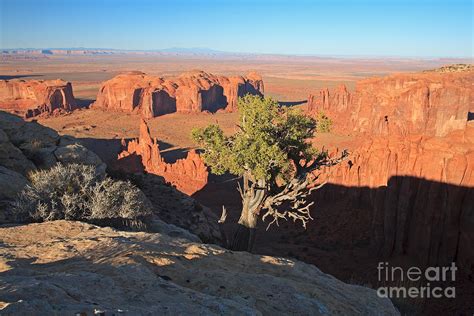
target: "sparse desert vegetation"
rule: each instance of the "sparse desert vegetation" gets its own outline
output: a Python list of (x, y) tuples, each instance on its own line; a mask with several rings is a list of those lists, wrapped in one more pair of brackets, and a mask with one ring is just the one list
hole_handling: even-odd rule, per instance
[(143, 193), (128, 181), (113, 180), (98, 171), (96, 167), (89, 165), (72, 164), (66, 165), (58, 164), (50, 169), (34, 171), (29, 175), (30, 182), (20, 194), (15, 206), (16, 215), (20, 221), (48, 221), (65, 219), (114, 225), (117, 221), (125, 227), (145, 227), (151, 215), (151, 205)]
[(316, 118), (315, 117), (317, 124), (317, 131), (320, 133), (328, 133), (331, 131), (332, 125), (333, 124), (331, 119), (327, 116), (326, 116), (324, 112), (320, 111), (319, 113), (318, 111)]

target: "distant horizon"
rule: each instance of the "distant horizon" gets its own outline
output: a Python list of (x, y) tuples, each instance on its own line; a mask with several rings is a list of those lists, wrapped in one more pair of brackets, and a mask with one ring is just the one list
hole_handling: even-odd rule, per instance
[(474, 62), (474, 56), (425, 56), (391, 55), (347, 54), (333, 54), (289, 53), (266, 53), (226, 51), (218, 50), (206, 47), (174, 47), (150, 49), (128, 49), (104, 47), (32, 47), (0, 48), (1, 51), (7, 51), (50, 50), (56, 50), (65, 51), (69, 50), (74, 51), (87, 50), (127, 52), (133, 53), (134, 52), (167, 53), (184, 54), (205, 55), (218, 54), (231, 56), (235, 55), (276, 56), (312, 57), (343, 58), (389, 58), (412, 59), (448, 59), (471, 60)]
[(0, 50), (37, 49), (66, 49), (70, 47), (110, 50), (151, 51), (174, 49), (202, 49), (225, 53), (265, 55), (316, 56), (370, 56), (408, 58), (450, 58), (473, 59), (473, 5), (471, 0), (453, 0), (448, 2), (439, 0), (397, 1), (354, 0), (313, 1), (305, 0), (244, 0), (233, 2), (214, 0), (189, 1), (181, 0), (139, 0), (135, 1), (113, 0), (0, 0)]

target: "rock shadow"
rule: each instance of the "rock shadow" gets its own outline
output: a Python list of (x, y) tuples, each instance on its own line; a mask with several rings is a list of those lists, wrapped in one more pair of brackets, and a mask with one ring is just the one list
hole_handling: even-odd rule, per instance
[(289, 107), (295, 106), (307, 103), (307, 100), (303, 100), (299, 101), (278, 101), (278, 102), (280, 106)]

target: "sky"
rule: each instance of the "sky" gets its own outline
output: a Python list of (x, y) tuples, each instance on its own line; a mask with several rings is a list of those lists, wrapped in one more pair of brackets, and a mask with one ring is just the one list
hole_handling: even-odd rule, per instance
[(0, 0), (0, 48), (68, 48), (73, 47), (151, 50), (175, 47), (190, 48), (198, 47), (230, 52), (350, 56), (450, 57), (473, 57), (473, 0), (434, 0), (364, 1), (273, 0), (194, 0), (148, 0)]

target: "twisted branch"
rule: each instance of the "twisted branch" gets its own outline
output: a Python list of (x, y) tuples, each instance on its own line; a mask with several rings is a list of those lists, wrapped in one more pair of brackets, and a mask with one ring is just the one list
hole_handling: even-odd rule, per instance
[[(292, 180), (285, 185), (279, 188), (279, 192), (273, 195), (268, 196), (264, 201), (263, 207), (266, 211), (262, 218), (263, 222), (268, 217), (272, 218), (267, 227), (267, 231), (271, 225), (275, 224), (279, 227), (279, 220), (283, 219), (285, 220), (292, 219), (293, 222), (300, 221), (305, 229), (308, 222), (313, 219), (310, 213), (310, 208), (315, 202), (307, 202), (307, 198), (313, 191), (322, 187), (325, 182), (313, 187), (308, 187), (308, 174), (311, 172), (324, 166), (332, 166), (339, 163), (347, 157), (348, 153), (344, 150), (339, 158), (333, 159), (329, 159), (326, 157), (302, 164), (296, 164), (296, 171)], [(286, 209), (280, 210), (283, 204), (288, 205)]]

